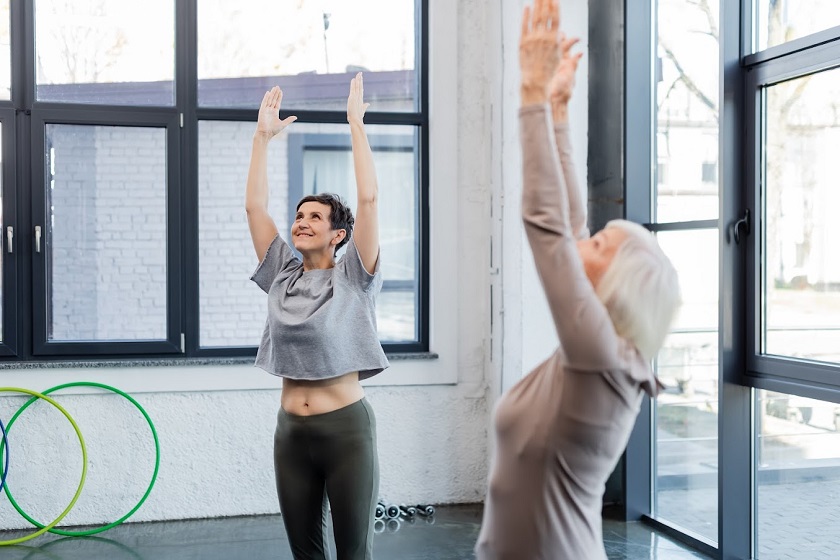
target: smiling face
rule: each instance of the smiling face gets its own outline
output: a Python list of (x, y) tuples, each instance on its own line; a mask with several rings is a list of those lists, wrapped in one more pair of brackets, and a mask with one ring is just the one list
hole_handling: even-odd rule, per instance
[(300, 205), (295, 216), (295, 220), (291, 228), (292, 241), (296, 249), (303, 254), (329, 253), (332, 257), (336, 245), (346, 236), (346, 231), (342, 229), (333, 231), (330, 219), (331, 209), (329, 205), (313, 201), (307, 201)]
[(627, 238), (627, 233), (618, 227), (609, 227), (604, 229), (587, 239), (577, 241), (577, 248), (584, 266), (585, 272), (593, 287), (597, 287), (604, 273), (611, 263), (618, 249)]

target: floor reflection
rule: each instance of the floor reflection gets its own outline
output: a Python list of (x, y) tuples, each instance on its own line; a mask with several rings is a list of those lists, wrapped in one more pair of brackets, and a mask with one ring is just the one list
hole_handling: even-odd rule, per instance
[[(5, 560), (236, 560), (292, 560), (280, 517), (276, 515), (263, 516), (147, 523), (127, 523), (109, 530), (106, 537), (60, 537), (50, 534), (42, 535), (24, 544), (0, 548), (0, 556)], [(481, 505), (459, 505), (455, 506), (436, 506), (433, 515), (400, 515), (392, 518), (382, 517), (375, 523), (375, 559), (380, 560), (473, 560), (472, 550), (479, 533), (482, 509)], [(610, 560), (695, 559), (707, 557), (695, 552), (639, 523), (624, 523), (607, 517), (604, 521), (605, 546)], [(32, 531), (0, 531), (0, 540), (15, 539)]]

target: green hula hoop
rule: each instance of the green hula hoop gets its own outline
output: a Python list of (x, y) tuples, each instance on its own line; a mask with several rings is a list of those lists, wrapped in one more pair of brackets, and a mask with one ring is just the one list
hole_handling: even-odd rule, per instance
[[(96, 382), (72, 382), (52, 387), (42, 393), (46, 395), (65, 388), (82, 386), (101, 388), (119, 394), (131, 402), (144, 416), (151, 430), (155, 445), (156, 455), (154, 471), (149, 485), (138, 503), (127, 513), (116, 521), (94, 529), (79, 531), (70, 531), (54, 528), (55, 522), (47, 528), (27, 514), (15, 501), (9, 489), (8, 480), (5, 488), (5, 492), (11, 503), (18, 513), (35, 526), (52, 533), (67, 536), (88, 536), (103, 532), (119, 525), (135, 513), (144, 503), (154, 487), (158, 474), (160, 462), (160, 449), (158, 437), (154, 424), (144, 408), (132, 397), (126, 393), (114, 387)], [(7, 427), (7, 432), (19, 415), (37, 399), (33, 398), (22, 406), (12, 417)]]
[[(25, 393), (34, 397), (28, 403), (40, 399), (44, 400), (59, 410), (71, 423), (81, 445), (83, 462), (81, 476), (78, 488), (70, 503), (63, 512), (61, 512), (57, 518), (47, 525), (39, 526), (40, 529), (29, 535), (14, 539), (0, 541), (0, 546), (13, 545), (27, 541), (41, 535), (51, 529), (56, 525), (68, 514), (75, 504), (81, 494), (86, 477), (87, 469), (87, 453), (84, 439), (78, 426), (75, 421), (70, 415), (62, 406), (52, 399), (44, 394), (27, 389), (10, 387), (0, 387), (0, 392), (10, 392)], [(2, 446), (0, 443), (0, 454), (2, 451)], [(5, 488), (8, 490), (8, 483)]]

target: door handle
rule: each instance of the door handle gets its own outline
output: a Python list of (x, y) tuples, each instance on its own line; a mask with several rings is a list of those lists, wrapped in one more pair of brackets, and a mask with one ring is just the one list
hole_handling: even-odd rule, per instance
[(749, 235), (751, 232), (751, 214), (749, 209), (746, 209), (743, 217), (735, 221), (729, 226), (731, 238), (735, 240), (735, 244), (740, 244), (742, 237), (742, 231), (744, 235)]

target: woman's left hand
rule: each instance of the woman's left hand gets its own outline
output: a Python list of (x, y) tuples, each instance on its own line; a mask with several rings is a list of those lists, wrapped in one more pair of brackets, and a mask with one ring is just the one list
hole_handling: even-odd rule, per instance
[(358, 123), (363, 123), (363, 119), (366, 111), (370, 104), (363, 101), (363, 83), (362, 72), (358, 72), (355, 77), (351, 80), (350, 89), (347, 104), (347, 119), (349, 124)]
[(562, 34), (560, 40), (561, 59), (549, 83), (549, 93), (552, 105), (568, 103), (571, 96), (575, 83), (575, 75), (579, 61), (583, 53), (571, 53), (572, 48), (579, 42), (579, 38), (567, 38)]

